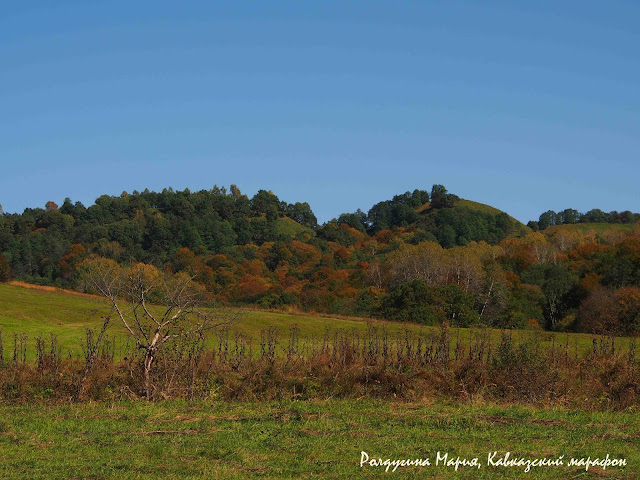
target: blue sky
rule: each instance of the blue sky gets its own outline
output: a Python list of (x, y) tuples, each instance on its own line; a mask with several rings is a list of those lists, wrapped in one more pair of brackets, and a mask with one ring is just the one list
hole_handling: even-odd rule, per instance
[(98, 195), (168, 187), (196, 190), (234, 183), (250, 196), (263, 187), (289, 202), (308, 201), (321, 222), (389, 198), (395, 194), (440, 183), (460, 196), (496, 206), (525, 222), (550, 209), (568, 208), (640, 211), (640, 53), (640, 2), (375, 2), (163, 2), (9, 2), (0, 11), (0, 203), (8, 213), (70, 197), (90, 205)]

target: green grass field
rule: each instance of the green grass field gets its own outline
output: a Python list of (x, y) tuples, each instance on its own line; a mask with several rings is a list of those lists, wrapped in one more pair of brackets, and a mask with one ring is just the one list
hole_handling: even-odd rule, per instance
[[(409, 403), (392, 399), (376, 400), (368, 398), (276, 402), (226, 402), (213, 398), (209, 401), (126, 402), (55, 405), (43, 403), (15, 406), (0, 405), (0, 479), (128, 479), (373, 478), (491, 479), (495, 478), (568, 479), (610, 478), (630, 480), (640, 478), (640, 417), (636, 408), (622, 412), (589, 412), (482, 403), (458, 404), (431, 398)], [(98, 328), (108, 308), (102, 299), (0, 284), (0, 323), (7, 353), (14, 333), (26, 333), (31, 343), (36, 336), (55, 332), (64, 348), (78, 354), (85, 327)], [(243, 310), (235, 328), (258, 342), (262, 328), (275, 327), (283, 339), (292, 325), (299, 325), (302, 337), (320, 339), (327, 328), (365, 330), (369, 321), (362, 319)], [(509, 451), (512, 457), (557, 459), (562, 454), (564, 466), (536, 467), (525, 474), (524, 467), (500, 467), (488, 465), (488, 453), (497, 451), (494, 461)], [(520, 331), (513, 333), (518, 339), (540, 334), (544, 344), (565, 343), (585, 351), (591, 348), (591, 335)], [(386, 472), (384, 467), (360, 466), (362, 450), (372, 458), (396, 460), (430, 458), (432, 466), (398, 468), (396, 472)], [(607, 456), (626, 460), (625, 468), (568, 466), (569, 458), (599, 458)], [(405, 328), (420, 334), (438, 335), (435, 328), (373, 320), (373, 324), (401, 334)], [(437, 451), (451, 459), (477, 457), (481, 468), (436, 465)], [(474, 331), (452, 329), (452, 338), (468, 339)], [(117, 322), (112, 325), (113, 333), (124, 336)], [(491, 336), (498, 337), (501, 331), (489, 330)], [(616, 340), (621, 347), (627, 339)]]
[[(0, 323), (6, 352), (13, 341), (13, 334), (27, 333), (30, 343), (39, 335), (47, 339), (50, 332), (56, 334), (65, 354), (69, 350), (73, 353), (79, 353), (86, 328), (100, 329), (102, 318), (109, 313), (108, 303), (101, 299), (40, 290), (7, 284), (0, 284)], [(300, 314), (294, 314), (242, 309), (232, 328), (249, 338), (256, 344), (260, 341), (260, 331), (272, 326), (276, 329), (279, 339), (284, 340), (293, 324), (298, 326), (302, 340), (321, 339), (327, 329), (337, 329), (365, 331), (368, 324), (386, 328), (391, 334), (402, 334), (404, 329), (427, 335), (438, 335), (438, 329), (415, 324), (353, 318)], [(579, 352), (588, 352), (592, 347), (593, 335), (556, 333), (530, 330), (512, 331), (515, 339), (527, 339), (538, 335), (542, 345), (561, 344), (568, 342), (572, 353), (576, 347)], [(451, 332), (451, 343), (457, 341), (458, 336), (464, 344), (479, 330), (453, 328)], [(127, 334), (115, 318), (110, 328), (110, 333), (123, 341)], [(493, 341), (498, 341), (502, 331), (492, 329), (487, 330)], [(618, 346), (625, 347), (629, 339), (621, 338), (615, 341)]]
[[(640, 479), (640, 416), (636, 413), (589, 413), (559, 410), (537, 410), (519, 407), (463, 406), (437, 402), (417, 404), (362, 399), (346, 401), (265, 403), (188, 403), (175, 401), (151, 404), (144, 402), (47, 407), (33, 406), (4, 408), (0, 426), (0, 479), (146, 479), (351, 478), (405, 478), (464, 479), (523, 478), (585, 479), (589, 478)], [(556, 459), (563, 454), (564, 466), (534, 468), (526, 474), (523, 467), (501, 467), (488, 465), (488, 453), (498, 451), (494, 461), (508, 451), (515, 457)], [(385, 472), (385, 467), (360, 466), (362, 450), (371, 457), (384, 459), (430, 458), (432, 466), (400, 467), (394, 472)], [(626, 459), (625, 468), (568, 467), (569, 458), (604, 457), (608, 454), (611, 458)], [(452, 458), (478, 459), (481, 468), (434, 465), (438, 451)]]

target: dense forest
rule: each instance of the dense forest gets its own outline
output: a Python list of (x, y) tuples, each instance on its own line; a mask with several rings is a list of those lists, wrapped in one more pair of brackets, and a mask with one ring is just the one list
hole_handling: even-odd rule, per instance
[(229, 189), (216, 187), (201, 191), (124, 192), (118, 197), (102, 195), (89, 208), (68, 198), (60, 206), (50, 201), (42, 208), (27, 209), (21, 214), (0, 214), (0, 282), (12, 279), (85, 291), (81, 275), (85, 266), (101, 257), (120, 263), (146, 263), (158, 269), (189, 273), (206, 288), (211, 301), (231, 305), (255, 305), (266, 308), (298, 309), (348, 315), (371, 316), (429, 324), (448, 323), (462, 326), (485, 325), (503, 328), (529, 328), (627, 334), (640, 334), (640, 214), (592, 210), (584, 214), (571, 209), (546, 212), (526, 226), (497, 209), (459, 198), (437, 184), (430, 190), (413, 190), (373, 205), (367, 213), (358, 210), (319, 225), (308, 203), (288, 204), (269, 191), (262, 190), (250, 198), (233, 185)]

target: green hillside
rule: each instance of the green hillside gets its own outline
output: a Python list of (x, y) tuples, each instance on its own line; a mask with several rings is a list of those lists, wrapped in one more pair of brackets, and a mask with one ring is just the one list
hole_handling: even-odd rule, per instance
[[(498, 215), (504, 212), (492, 206), (469, 200), (461, 199), (455, 203), (453, 208), (465, 207), (472, 210), (492, 215)], [(514, 226), (513, 236), (523, 235), (531, 232), (531, 229), (513, 217), (509, 216)]]
[[(79, 351), (81, 341), (87, 328), (99, 329), (102, 324), (102, 318), (109, 313), (108, 303), (101, 299), (23, 287), (9, 284), (0, 284), (0, 326), (6, 350), (11, 346), (14, 334), (26, 333), (31, 341), (39, 335), (46, 337), (51, 333), (56, 334), (61, 345), (74, 351)], [(293, 325), (298, 325), (302, 336), (321, 338), (327, 328), (336, 329), (366, 329), (367, 323), (364, 319), (328, 317), (304, 314), (297, 314), (240, 309), (232, 311), (238, 316), (231, 327), (254, 341), (259, 341), (261, 330), (272, 327), (277, 329), (280, 338), (285, 338)], [(398, 323), (375, 320), (376, 324), (385, 325), (393, 332), (402, 330), (404, 326)], [(112, 333), (124, 337), (125, 332), (115, 320), (112, 324)], [(418, 331), (421, 327), (409, 324), (410, 329)], [(229, 312), (225, 311), (220, 313), (228, 316)]]
[(314, 234), (313, 230), (303, 225), (288, 217), (281, 217), (276, 220), (276, 224), (275, 229), (277, 234), (285, 235), (294, 236), (300, 233), (307, 233), (311, 235)]
[[(64, 351), (80, 352), (86, 328), (100, 329), (102, 318), (110, 312), (107, 303), (102, 299), (25, 287), (9, 284), (0, 284), (0, 328), (4, 345), (5, 357), (12, 351), (14, 334), (27, 334), (30, 348), (38, 335), (48, 339), (50, 333), (55, 334)], [(316, 314), (293, 313), (241, 309), (232, 311), (238, 315), (231, 329), (249, 338), (254, 345), (259, 345), (262, 331), (270, 327), (275, 328), (280, 342), (285, 341), (294, 325), (298, 327), (302, 341), (312, 340), (321, 341), (328, 329), (333, 332), (339, 330), (364, 332), (370, 325), (387, 330), (390, 335), (404, 335), (405, 330), (418, 334), (430, 336), (440, 335), (437, 328), (408, 323), (388, 322), (383, 320), (348, 317), (323, 316)], [(545, 332), (534, 330), (520, 330), (512, 333), (521, 340), (538, 335), (543, 345), (570, 343), (570, 347), (586, 352), (591, 348), (593, 336), (586, 334), (573, 334)], [(452, 328), (452, 344), (459, 338), (465, 344), (479, 329)], [(109, 332), (121, 341), (126, 338), (126, 332), (115, 319)], [(491, 338), (497, 341), (501, 334), (501, 330), (487, 329)], [(616, 344), (623, 346), (629, 342), (622, 337)]]

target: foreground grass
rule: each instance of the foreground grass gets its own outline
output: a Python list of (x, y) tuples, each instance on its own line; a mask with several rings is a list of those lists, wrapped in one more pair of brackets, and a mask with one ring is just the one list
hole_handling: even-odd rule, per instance
[[(0, 425), (0, 479), (59, 479), (64, 478), (143, 479), (352, 478), (434, 478), (445, 479), (532, 478), (591, 478), (640, 479), (640, 416), (636, 413), (594, 413), (560, 410), (539, 410), (517, 407), (458, 405), (443, 403), (422, 404), (367, 400), (334, 400), (325, 402), (251, 403), (188, 403), (176, 401), (152, 404), (142, 402), (61, 406), (27, 406), (3, 408)], [(487, 466), (487, 453), (493, 451), (532, 458), (605, 457), (626, 458), (626, 468), (585, 468), (573, 467), (535, 468), (525, 474), (522, 467), (499, 468)], [(479, 457), (482, 468), (433, 466), (427, 467), (401, 467), (394, 473), (385, 473), (384, 468), (360, 467), (361, 451), (366, 451), (370, 456), (395, 459), (429, 457), (435, 462), (436, 452), (448, 452), (450, 457)]]

